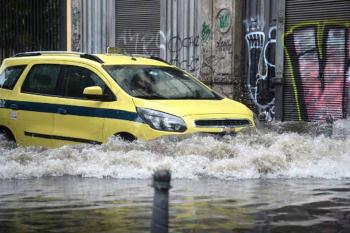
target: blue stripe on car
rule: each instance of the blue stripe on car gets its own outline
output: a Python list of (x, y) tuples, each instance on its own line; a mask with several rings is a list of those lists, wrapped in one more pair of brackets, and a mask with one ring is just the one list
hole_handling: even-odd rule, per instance
[(15, 110), (31, 111), (35, 112), (54, 113), (58, 113), (58, 109), (63, 109), (67, 110), (66, 115), (70, 115), (90, 117), (115, 119), (131, 121), (143, 123), (143, 121), (136, 112), (131, 112), (127, 111), (110, 109), (98, 108), (87, 107), (67, 105), (53, 104), (33, 102), (19, 101), (8, 100), (4, 100), (3, 108), (11, 108), (11, 106), (16, 105), (17, 109)]

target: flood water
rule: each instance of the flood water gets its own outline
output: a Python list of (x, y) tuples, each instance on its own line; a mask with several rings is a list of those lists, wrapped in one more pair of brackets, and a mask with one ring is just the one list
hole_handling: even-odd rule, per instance
[(114, 138), (109, 143), (100, 146), (88, 145), (68, 146), (57, 149), (29, 148), (14, 148), (7, 142), (1, 139), (0, 146), (0, 232), (149, 232), (151, 221), (153, 190), (150, 186), (152, 173), (159, 168), (171, 169), (173, 179), (170, 194), (170, 232), (342, 232), (350, 232), (350, 120), (342, 120), (335, 123), (332, 138), (324, 136), (325, 127), (314, 124), (280, 124), (270, 125), (261, 130), (245, 132), (234, 137), (228, 136), (217, 138), (207, 135), (198, 135), (182, 138), (170, 137), (148, 142), (126, 143)]

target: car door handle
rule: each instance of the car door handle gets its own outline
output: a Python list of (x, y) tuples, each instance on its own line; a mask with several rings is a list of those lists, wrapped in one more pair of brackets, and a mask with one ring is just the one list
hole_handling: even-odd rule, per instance
[(17, 104), (11, 104), (10, 107), (12, 110), (18, 110), (19, 108)]
[(57, 110), (58, 114), (62, 114), (63, 115), (67, 114), (67, 110), (62, 108), (60, 108)]

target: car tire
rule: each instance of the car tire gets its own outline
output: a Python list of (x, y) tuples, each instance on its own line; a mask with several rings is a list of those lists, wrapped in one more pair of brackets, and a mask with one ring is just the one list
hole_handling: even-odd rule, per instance
[(3, 127), (1, 128), (0, 129), (0, 136), (3, 136), (5, 139), (5, 144), (3, 144), (1, 145), (8, 149), (13, 149), (17, 147), (16, 139), (15, 138), (11, 131), (8, 129)]
[(130, 143), (135, 141), (138, 139), (131, 134), (127, 133), (117, 133), (119, 134), (115, 134), (115, 136), (120, 138), (121, 140), (126, 142), (130, 142)]
[(2, 127), (1, 129), (0, 127), (0, 135), (3, 135), (7, 141), (13, 142), (16, 143), (15, 137), (14, 136), (10, 130), (6, 128)]

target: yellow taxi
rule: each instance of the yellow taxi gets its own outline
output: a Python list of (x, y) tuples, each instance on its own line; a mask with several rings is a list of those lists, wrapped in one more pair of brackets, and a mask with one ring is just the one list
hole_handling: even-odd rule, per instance
[(244, 128), (254, 127), (253, 114), (245, 105), (221, 96), (206, 86), (190, 74), (156, 57), (148, 57), (111, 54), (90, 54), (67, 52), (29, 52), (17, 54), (13, 57), (4, 60), (0, 69), (0, 131), (9, 139), (23, 146), (37, 145), (47, 147), (58, 147), (66, 144), (77, 143), (94, 143), (99, 144), (107, 142), (110, 137), (116, 135), (125, 140), (132, 141), (136, 139), (143, 140), (150, 140), (167, 135), (182, 135), (200, 132), (217, 134), (237, 132)]

